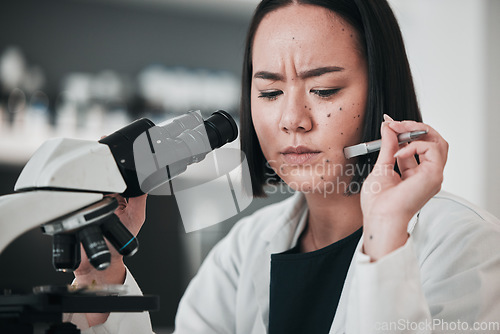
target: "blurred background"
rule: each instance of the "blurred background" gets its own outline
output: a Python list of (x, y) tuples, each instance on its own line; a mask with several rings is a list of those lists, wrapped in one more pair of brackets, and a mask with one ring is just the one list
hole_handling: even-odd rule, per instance
[[(22, 168), (34, 151), (48, 138), (61, 136), (96, 140), (140, 117), (147, 117), (157, 123), (190, 110), (199, 110), (206, 116), (218, 109), (228, 110), (237, 120), (239, 98), (241, 67), (246, 29), (258, 0), (11, 0), (0, 3), (0, 162), (0, 195), (10, 193)], [(391, 4), (400, 22), (413, 72), (424, 121), (437, 129), (450, 144), (450, 152), (443, 187), (500, 216), (500, 182), (499, 171), (500, 115), (500, 42), (500, 0), (390, 0)], [(239, 215), (217, 225), (197, 232), (185, 234), (175, 200), (168, 196), (152, 196), (148, 199), (147, 222), (139, 235), (140, 251), (126, 262), (145, 293), (161, 295), (161, 310), (151, 314), (155, 330), (160, 333), (172, 328), (177, 305), (187, 285), (211, 247), (242, 217), (269, 203), (281, 200), (290, 194), (285, 190), (255, 201)], [(54, 272), (51, 263), (51, 239), (36, 229), (14, 241), (0, 257), (0, 288), (25, 289), (44, 284), (67, 284), (73, 275)]]

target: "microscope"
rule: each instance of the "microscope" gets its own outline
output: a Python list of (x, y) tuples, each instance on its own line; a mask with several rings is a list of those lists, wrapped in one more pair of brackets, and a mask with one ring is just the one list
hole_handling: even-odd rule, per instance
[[(114, 212), (118, 206), (116, 199), (105, 195), (118, 194), (126, 198), (136, 197), (163, 187), (186, 170), (189, 165), (203, 160), (208, 153), (236, 139), (238, 134), (237, 125), (230, 115), (220, 109), (204, 120), (199, 112), (190, 112), (157, 126), (147, 118), (139, 119), (108, 136), (98, 141), (57, 138), (46, 141), (32, 156), (22, 171), (15, 185), (15, 193), (0, 197), (0, 253), (16, 238), (32, 228), (41, 227), (43, 233), (53, 237), (52, 261), (56, 271), (72, 271), (79, 267), (81, 244), (91, 264), (98, 270), (104, 270), (110, 265), (111, 255), (105, 239), (123, 256), (132, 256), (138, 250), (138, 242), (134, 235), (122, 224)], [(33, 333), (33, 323), (53, 323), (46, 333), (80, 333), (74, 325), (62, 322), (62, 313), (131, 312), (151, 311), (159, 308), (158, 296), (120, 296), (119, 287), (83, 287), (77, 288), (45, 286), (35, 288), (33, 294), (26, 295), (6, 294), (0, 295), (0, 333)]]

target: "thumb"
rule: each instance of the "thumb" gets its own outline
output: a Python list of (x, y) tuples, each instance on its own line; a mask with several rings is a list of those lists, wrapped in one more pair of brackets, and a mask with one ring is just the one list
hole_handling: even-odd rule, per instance
[(394, 168), (395, 160), (394, 154), (399, 150), (398, 135), (391, 127), (387, 126), (389, 122), (393, 122), (392, 118), (384, 114), (384, 121), (381, 126), (381, 134), (382, 140), (380, 152), (376, 164), (379, 165), (384, 165), (388, 167)]

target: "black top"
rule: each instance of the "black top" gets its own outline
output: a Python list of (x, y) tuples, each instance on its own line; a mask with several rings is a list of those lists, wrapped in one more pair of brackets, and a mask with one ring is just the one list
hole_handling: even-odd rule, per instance
[(324, 248), (308, 253), (300, 253), (300, 240), (294, 248), (285, 252), (271, 255), (270, 305), (269, 318), (269, 334), (276, 334), (310, 333), (319, 334), (329, 332), (335, 314), (349, 266), (362, 233), (362, 227), (352, 234)]

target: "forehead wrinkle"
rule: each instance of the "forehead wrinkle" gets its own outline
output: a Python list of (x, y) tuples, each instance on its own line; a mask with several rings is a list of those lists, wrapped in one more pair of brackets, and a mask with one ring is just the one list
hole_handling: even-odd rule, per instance
[[(324, 67), (319, 67), (305, 70), (297, 74), (298, 77), (303, 80), (312, 78), (316, 78), (321, 76), (327, 74), (342, 72), (345, 70), (343, 67), (335, 66), (322, 66)], [(277, 81), (285, 81), (286, 77), (280, 73), (277, 73), (269, 71), (259, 71), (255, 73), (254, 78), (258, 78), (266, 80)]]

